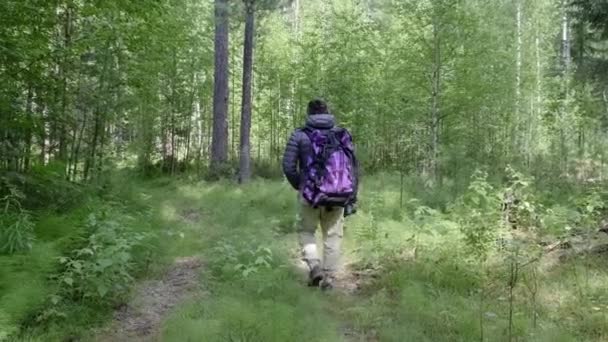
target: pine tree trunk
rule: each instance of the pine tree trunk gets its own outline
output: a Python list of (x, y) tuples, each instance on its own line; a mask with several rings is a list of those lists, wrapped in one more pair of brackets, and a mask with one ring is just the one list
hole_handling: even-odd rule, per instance
[(252, 79), (255, 20), (255, 15), (254, 0), (245, 0), (246, 4), (246, 18), (244, 48), (243, 67), (242, 109), (241, 114), (240, 143), (239, 182), (246, 183), (251, 179), (251, 155), (250, 136), (252, 108)]
[(227, 161), (228, 135), (228, 128), (227, 117), (229, 93), (228, 45), (229, 39), (229, 9), (228, 0), (215, 0), (215, 62), (214, 85), (213, 120), (213, 129), (211, 161), (210, 165), (212, 173), (217, 173)]

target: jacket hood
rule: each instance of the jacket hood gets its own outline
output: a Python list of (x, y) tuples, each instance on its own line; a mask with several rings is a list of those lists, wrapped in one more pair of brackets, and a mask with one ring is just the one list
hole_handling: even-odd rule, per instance
[(330, 114), (312, 114), (314, 115), (309, 115), (306, 122), (306, 126), (317, 129), (332, 129), (335, 125), (335, 117)]

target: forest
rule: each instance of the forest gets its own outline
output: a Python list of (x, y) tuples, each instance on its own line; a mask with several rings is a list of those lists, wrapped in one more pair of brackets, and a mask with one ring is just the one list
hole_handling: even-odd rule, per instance
[[(608, 0), (0, 0), (0, 341), (608, 341)], [(325, 98), (339, 125), (351, 131), (361, 172), (357, 214), (345, 218), (342, 270), (332, 292), (307, 288), (297, 243), (297, 198), (282, 173), (281, 162), (291, 131), (304, 125), (310, 99)]]

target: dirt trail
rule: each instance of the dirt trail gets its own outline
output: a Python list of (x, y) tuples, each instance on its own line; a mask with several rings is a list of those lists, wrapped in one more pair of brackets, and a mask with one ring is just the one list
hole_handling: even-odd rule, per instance
[(141, 283), (135, 290), (135, 294), (132, 301), (117, 311), (112, 325), (96, 340), (100, 342), (129, 341), (158, 341), (162, 322), (174, 307), (191, 295), (199, 281), (199, 274), (202, 264), (198, 258), (192, 257), (178, 259), (160, 280), (149, 280)]
[[(358, 270), (351, 264), (346, 262), (341, 269), (336, 275), (331, 292), (335, 292), (335, 295), (344, 296), (351, 298), (355, 298), (359, 295), (361, 290), (377, 276), (375, 270)], [(377, 335), (375, 331), (365, 332), (358, 331), (355, 327), (353, 323), (347, 320), (342, 322), (339, 332), (345, 342), (357, 341), (362, 342), (374, 342), (378, 341)], [(301, 259), (294, 252), (292, 256), (292, 263), (301, 275), (303, 283), (307, 282), (309, 269), (306, 263)], [(333, 314), (339, 315), (337, 312)]]

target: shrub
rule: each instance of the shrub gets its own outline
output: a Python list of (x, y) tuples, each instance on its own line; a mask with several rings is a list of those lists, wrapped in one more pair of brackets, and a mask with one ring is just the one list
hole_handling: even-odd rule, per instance
[(272, 250), (264, 246), (256, 244), (254, 240), (251, 244), (242, 244), (236, 245), (229, 241), (223, 240), (218, 243), (213, 249), (212, 254), (213, 262), (211, 263), (213, 274), (217, 277), (224, 280), (239, 279), (244, 279), (265, 269), (272, 269), (277, 265)]
[(11, 254), (28, 251), (31, 249), (34, 241), (34, 225), (28, 212), (23, 211), (18, 213), (10, 212), (5, 212), (0, 215), (0, 254)]
[(487, 181), (487, 173), (478, 171), (473, 175), (473, 179), (464, 195), (460, 197), (450, 209), (455, 221), (459, 223), (464, 237), (465, 243), (470, 253), (482, 260), (486, 258), (494, 241), (496, 240), (500, 223), (500, 202), (499, 197), (495, 190)]
[(17, 188), (6, 182), (5, 185), (9, 193), (0, 199), (0, 234), (0, 254), (12, 254), (31, 250), (34, 239), (34, 225), (28, 212), (21, 207), (21, 200), (25, 197)]
[(133, 280), (133, 273), (136, 265), (133, 254), (138, 247), (144, 247), (149, 234), (133, 232), (118, 221), (105, 215), (91, 214), (87, 223), (87, 228), (93, 232), (88, 238), (85, 247), (73, 250), (70, 257), (61, 257), (59, 260), (64, 270), (55, 277), (61, 285), (61, 296), (78, 301), (88, 300), (94, 302), (100, 302), (107, 299), (111, 301), (119, 299), (127, 293)]

